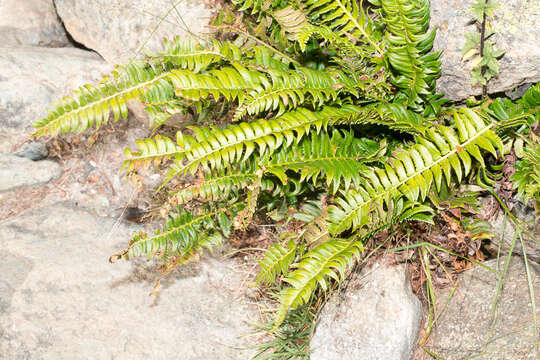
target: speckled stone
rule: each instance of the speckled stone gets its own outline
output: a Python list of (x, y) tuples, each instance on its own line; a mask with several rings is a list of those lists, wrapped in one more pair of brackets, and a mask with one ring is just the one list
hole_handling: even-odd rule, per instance
[(70, 46), (68, 38), (63, 26), (55, 11), (54, 0), (2, 0), (0, 3), (0, 46), (42, 46), (55, 47)]
[(43, 143), (32, 141), (34, 142), (25, 143), (15, 154), (18, 156), (24, 157), (34, 161), (37, 161), (45, 159), (48, 156), (49, 152), (46, 145)]
[[(512, 258), (496, 310), (494, 324), (490, 315), (492, 304), (495, 298), (497, 287), (497, 279), (494, 274), (478, 266), (463, 273), (459, 278), (459, 286), (438, 320), (427, 347), (443, 358), (449, 360), (473, 359), (488, 360), (536, 360), (540, 358), (538, 350), (540, 334), (534, 332), (532, 309), (525, 266), (522, 258), (516, 256)], [(532, 264), (530, 269), (534, 288), (537, 317), (540, 320), (540, 268)], [(440, 310), (449, 297), (450, 289), (446, 289), (436, 293)], [(496, 259), (485, 263), (485, 265), (502, 272), (504, 262), (497, 267)]]
[[(513, 89), (524, 83), (535, 83), (540, 81), (540, 25), (540, 0), (505, 0), (497, 2), (501, 5), (496, 11), (492, 25), (496, 33), (492, 38), (496, 43), (496, 47), (507, 52), (499, 62), (500, 66), (500, 73), (499, 77), (489, 82), (488, 93), (502, 92)], [(448, 98), (455, 100), (461, 100), (473, 95), (481, 95), (481, 85), (471, 87), (470, 70), (468, 64), (463, 64), (461, 51), (465, 43), (465, 33), (475, 31), (475, 26), (468, 23), (475, 18), (469, 10), (473, 0), (431, 0), (431, 25), (438, 28), (434, 46), (435, 50), (442, 50), (442, 75), (437, 82), (437, 90), (444, 92)]]
[(203, 1), (191, 0), (184, 1), (150, 0), (55, 0), (56, 8), (59, 15), (71, 36), (78, 42), (93, 50), (97, 51), (104, 59), (111, 63), (124, 62), (131, 58), (144, 54), (144, 50), (162, 50), (162, 38), (172, 39), (175, 35), (184, 36), (193, 33), (199, 36), (205, 32), (213, 10), (206, 6)]
[(409, 360), (412, 353), (420, 326), (422, 315), (422, 306), (419, 300), (412, 292), (405, 265), (394, 266), (385, 264), (381, 261), (372, 267), (364, 269), (361, 273), (355, 275), (341, 296), (334, 296), (324, 308), (320, 316), (320, 320), (310, 346), (312, 353), (310, 360)]
[(0, 154), (0, 191), (7, 191), (25, 187), (44, 184), (60, 176), (62, 172), (62, 170), (58, 163), (48, 160), (35, 162), (29, 159), (13, 155)]
[(47, 108), (50, 103), (70, 94), (81, 85), (101, 79), (101, 75), (110, 71), (111, 67), (104, 62), (97, 54), (91, 52), (73, 48), (17, 47), (0, 48), (0, 152), (7, 153), (12, 152), (13, 148), (28, 140), (33, 129), (31, 125), (39, 120), (47, 114)]
[(107, 359), (152, 360), (171, 359), (194, 360), (233, 360), (249, 358), (249, 351), (241, 350), (248, 345), (249, 321), (256, 321), (242, 296), (243, 276), (234, 270), (233, 262), (210, 258), (174, 271), (162, 281), (159, 296), (149, 296), (159, 272), (155, 270), (155, 264), (144, 261), (109, 263), (109, 256), (127, 246), (132, 232), (140, 230), (138, 226), (115, 223), (115, 219), (98, 217), (63, 202), (30, 211), (21, 216), (0, 223), (0, 270), (2, 274), (0, 282), (0, 359)]

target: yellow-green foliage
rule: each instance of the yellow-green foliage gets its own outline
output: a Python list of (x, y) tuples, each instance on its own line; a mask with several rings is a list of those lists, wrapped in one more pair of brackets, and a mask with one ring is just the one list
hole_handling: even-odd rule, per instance
[[(508, 104), (494, 102), (491, 107), (461, 108), (446, 107), (433, 88), (439, 72), (438, 53), (430, 53), (435, 32), (429, 32), (429, 1), (373, 0), (370, 6), (352, 0), (314, 0), (282, 1), (239, 0), (235, 2), (244, 15), (240, 24), (228, 9), (212, 22), (224, 35), (218, 40), (201, 41), (176, 39), (165, 43), (164, 51), (124, 65), (97, 85), (87, 86), (52, 107), (46, 117), (35, 124), (37, 136), (90, 129), (127, 115), (127, 100), (138, 99), (144, 103), (154, 125), (163, 125), (172, 114), (183, 112), (196, 113), (219, 102), (233, 120), (225, 125), (198, 124), (177, 132), (174, 139), (160, 135), (136, 141), (138, 149), (125, 149), (125, 171), (134, 172), (152, 165), (166, 172), (166, 180), (159, 190), (170, 191), (165, 207), (170, 216), (164, 227), (153, 235), (137, 234), (124, 251), (113, 256), (112, 260), (137, 256), (159, 256), (171, 267), (193, 259), (204, 249), (218, 244), (237, 229), (245, 229), (257, 213), (267, 211), (269, 216), (284, 215), (301, 222), (296, 235), (287, 234), (285, 242), (271, 245), (260, 264), (259, 284), (284, 283), (273, 329), (277, 329), (290, 311), (306, 304), (318, 288), (326, 290), (333, 281), (341, 282), (353, 262), (361, 256), (366, 238), (397, 222), (412, 220), (431, 222), (432, 208), (424, 203), (430, 193), (439, 191), (443, 181), (460, 183), (477, 167), (484, 167), (484, 156), (489, 153), (496, 157), (502, 153), (501, 131), (531, 123), (522, 119), (538, 118), (540, 97), (531, 91), (507, 114)], [(191, 184), (167, 187), (186, 174), (195, 178)], [(305, 209), (290, 215), (290, 207)]]

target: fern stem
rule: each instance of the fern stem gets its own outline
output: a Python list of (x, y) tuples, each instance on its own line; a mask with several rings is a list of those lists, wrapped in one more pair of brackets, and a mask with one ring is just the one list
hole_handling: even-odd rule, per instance
[(297, 165), (322, 161), (326, 161), (349, 160), (354, 160), (359, 161), (357, 160), (365, 159), (365, 157), (359, 156), (352, 156), (354, 157), (348, 156), (330, 156), (326, 157), (312, 158), (307, 159), (293, 160), (284, 162), (280, 162), (275, 164), (270, 164), (266, 165), (266, 168), (275, 168), (286, 167), (292, 165)]
[[(487, 19), (486, 8), (489, 1), (490, 0), (485, 0), (485, 4), (481, 26), (480, 47), (480, 56), (484, 58), (485, 36), (486, 25)], [(487, 81), (486, 84), (483, 84), (482, 89), (482, 98), (485, 98), (487, 95)], [(484, 77), (486, 69), (486, 65), (483, 65), (481, 69), (481, 73), (482, 77)]]

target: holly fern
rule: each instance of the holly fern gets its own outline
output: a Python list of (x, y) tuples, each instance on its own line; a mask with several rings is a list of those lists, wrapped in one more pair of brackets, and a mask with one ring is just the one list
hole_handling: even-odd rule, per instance
[[(196, 114), (220, 107), (229, 120), (227, 125), (198, 124), (177, 132), (174, 138), (159, 135), (137, 141), (138, 149), (126, 149), (124, 167), (129, 174), (152, 165), (159, 171), (165, 170), (162, 190), (169, 195), (162, 208), (169, 218), (155, 234), (137, 233), (124, 251), (112, 256), (111, 261), (139, 256), (160, 257), (170, 269), (198, 257), (203, 249), (215, 246), (252, 224), (255, 213), (266, 213), (275, 218), (279, 212), (303, 224), (295, 234), (284, 234), (285, 241), (271, 245), (260, 264), (259, 283), (281, 285), (273, 328), (277, 330), (289, 311), (308, 302), (317, 289), (327, 290), (332, 283), (341, 281), (355, 260), (362, 255), (365, 241), (379, 231), (395, 223), (413, 220), (431, 222), (432, 207), (424, 201), (444, 183), (464, 181), (476, 168), (483, 167), (485, 155), (499, 156), (503, 145), (494, 130), (500, 125), (481, 109), (444, 107), (445, 101), (433, 91), (439, 71), (438, 53), (431, 51), (435, 32), (429, 32), (429, 0), (375, 0), (365, 3), (349, 0), (328, 0), (268, 1), (238, 0), (222, 9), (213, 20), (214, 37), (208, 40), (178, 39), (165, 41), (163, 51), (118, 67), (98, 84), (81, 87), (72, 97), (60, 99), (36, 125), (36, 136), (85, 131), (128, 116), (127, 100), (137, 99), (145, 105), (158, 134), (162, 123), (177, 112)], [(189, 175), (193, 182), (182, 186), (179, 178)], [(286, 210), (296, 208), (292, 215)]]

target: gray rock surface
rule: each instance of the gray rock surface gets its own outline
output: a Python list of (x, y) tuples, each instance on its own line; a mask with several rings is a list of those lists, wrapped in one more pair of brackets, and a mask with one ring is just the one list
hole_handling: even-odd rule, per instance
[[(496, 43), (498, 48), (507, 52), (499, 62), (500, 66), (500, 76), (489, 83), (488, 88), (489, 93), (500, 92), (513, 89), (524, 83), (534, 83), (540, 81), (540, 26), (540, 0), (506, 0), (498, 2), (500, 6), (492, 23), (494, 29), (496, 33), (492, 38)], [(481, 94), (481, 85), (471, 87), (470, 68), (462, 62), (461, 50), (465, 42), (465, 33), (475, 31), (474, 25), (467, 25), (474, 15), (468, 11), (474, 0), (431, 0), (431, 24), (439, 28), (435, 41), (435, 49), (445, 51), (441, 57), (442, 65), (442, 76), (437, 82), (437, 90), (446, 93), (446, 97), (455, 100), (460, 100), (470, 96)]]
[(109, 62), (114, 63), (124, 62), (130, 58), (135, 57), (141, 47), (148, 50), (160, 50), (163, 37), (172, 38), (176, 35), (185, 35), (189, 33), (201, 34), (210, 20), (212, 10), (206, 7), (202, 1), (190, 0), (183, 1), (159, 0), (55, 0), (57, 12), (74, 40), (99, 53)]
[(2, 0), (0, 3), (0, 47), (13, 46), (37, 46), (60, 47), (70, 45), (65, 31), (56, 13), (53, 0)]
[(312, 351), (311, 360), (317, 360), (402, 360), (409, 359), (414, 348), (422, 317), (422, 305), (411, 289), (405, 265), (396, 266), (388, 265), (380, 262), (356, 275), (347, 287), (345, 293), (340, 297), (336, 296), (327, 303), (323, 310), (313, 338), (310, 345)]
[[(491, 323), (490, 311), (496, 292), (497, 280), (494, 274), (480, 267), (476, 267), (463, 273), (459, 279), (459, 287), (438, 320), (427, 347), (444, 359), (453, 360), (463, 359), (500, 360), (516, 359), (523, 360), (535, 360), (539, 358), (538, 346), (539, 334), (534, 332), (532, 310), (527, 278), (523, 260), (519, 257), (512, 257), (508, 272), (496, 311), (495, 324)], [(531, 272), (534, 287), (537, 318), (540, 318), (540, 269), (532, 267)], [(447, 300), (450, 289), (444, 289), (437, 294), (440, 310)], [(484, 264), (497, 270), (496, 259)], [(498, 267), (502, 271), (503, 261)]]
[[(528, 258), (540, 265), (540, 221), (534, 219), (534, 207), (527, 212), (513, 210), (517, 212), (516, 216), (521, 222), (522, 226), (528, 230), (533, 237), (522, 235), (523, 240)], [(502, 254), (508, 253), (514, 240), (515, 230), (515, 226), (509, 218), (505, 220), (503, 214), (500, 213), (489, 221), (498, 236), (493, 239), (490, 244), (489, 249), (495, 256), (500, 249)], [(513, 253), (519, 255), (523, 255), (522, 245), (519, 237), (516, 237)]]
[(45, 144), (39, 142), (33, 141), (23, 145), (16, 154), (16, 155), (27, 158), (34, 161), (43, 160), (48, 156), (49, 152)]
[(14, 146), (28, 138), (32, 130), (31, 125), (45, 115), (48, 105), (60, 97), (71, 94), (72, 90), (83, 84), (96, 81), (101, 79), (101, 75), (110, 71), (110, 67), (96, 54), (91, 52), (73, 48), (58, 48), (22, 47), (20, 48), (0, 48), (0, 152), (11, 152)]
[(144, 261), (108, 263), (108, 255), (125, 247), (135, 227), (115, 223), (113, 219), (96, 217), (84, 211), (60, 203), (30, 211), (19, 217), (0, 223), (0, 270), (3, 276), (0, 285), (0, 359), (178, 359), (189, 360), (212, 359), (246, 359), (249, 354), (234, 347), (245, 347), (243, 336), (251, 332), (246, 322), (250, 314), (239, 293), (243, 279), (232, 267), (232, 263), (211, 258), (175, 271), (162, 281), (161, 292), (157, 297), (148, 296), (157, 275), (152, 266)]
[(6, 191), (13, 190), (18, 188), (44, 184), (60, 176), (62, 172), (61, 167), (55, 162), (47, 160), (35, 162), (29, 159), (17, 156), (5, 154), (0, 154), (0, 191)]

